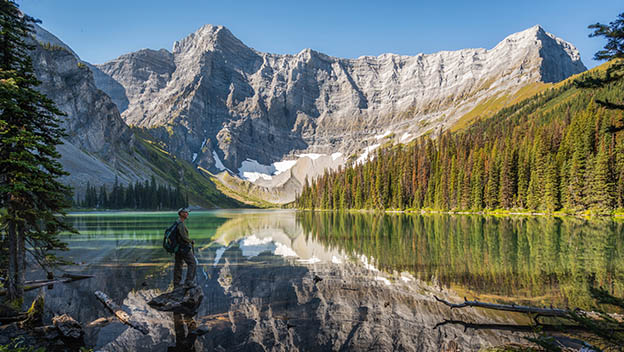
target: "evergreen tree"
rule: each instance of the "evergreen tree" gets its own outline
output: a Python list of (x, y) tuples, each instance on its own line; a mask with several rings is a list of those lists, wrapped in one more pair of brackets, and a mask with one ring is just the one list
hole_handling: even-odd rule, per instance
[(593, 24), (587, 27), (595, 31), (588, 36), (593, 37), (603, 36), (607, 39), (607, 43), (603, 49), (595, 53), (594, 58), (596, 60), (610, 60), (616, 58), (624, 58), (624, 12), (618, 15), (615, 21), (610, 22), (609, 25), (598, 23)]
[(592, 209), (602, 212), (612, 209), (614, 198), (614, 186), (612, 182), (612, 178), (609, 163), (609, 156), (607, 151), (607, 147), (603, 144), (599, 152), (596, 157), (590, 183), (590, 187), (591, 191), (588, 195), (588, 203)]
[(72, 191), (58, 181), (58, 177), (66, 175), (58, 161), (59, 155), (56, 148), (64, 134), (59, 116), (63, 115), (51, 100), (35, 89), (40, 83), (35, 76), (29, 52), (33, 47), (26, 42), (32, 36), (34, 19), (20, 12), (14, 1), (2, 0), (0, 4), (0, 186), (0, 208), (6, 208), (6, 214), (1, 217), (9, 244), (8, 259), (7, 295), (10, 300), (21, 299), (23, 295), (24, 276), (26, 257), (26, 242), (33, 249), (32, 253), (40, 257), (40, 263), (48, 263), (47, 250), (66, 247), (58, 238), (59, 232), (70, 228), (64, 221), (63, 209), (69, 205), (65, 196)]

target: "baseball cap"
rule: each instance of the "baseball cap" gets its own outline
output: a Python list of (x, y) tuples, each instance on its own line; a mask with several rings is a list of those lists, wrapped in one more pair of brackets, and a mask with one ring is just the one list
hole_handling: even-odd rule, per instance
[(178, 210), (178, 214), (181, 214), (179, 213), (183, 212), (189, 213), (191, 211), (188, 208), (184, 207), (185, 208), (181, 208)]

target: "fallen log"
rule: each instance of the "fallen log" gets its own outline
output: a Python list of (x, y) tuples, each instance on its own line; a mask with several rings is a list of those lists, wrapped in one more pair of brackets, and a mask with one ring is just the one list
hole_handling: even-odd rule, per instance
[[(567, 309), (551, 308), (544, 308), (518, 305), (512, 304), (512, 305), (488, 303), (474, 300), (475, 301), (469, 301), (464, 298), (464, 302), (459, 304), (454, 304), (434, 296), (436, 300), (448, 306), (452, 309), (454, 308), (475, 307), (489, 309), (524, 313), (531, 314), (536, 314), (541, 316), (562, 317), (566, 318), (570, 316), (571, 311)], [(581, 312), (580, 310), (575, 312)]]
[[(94, 277), (94, 275), (88, 275), (66, 274), (68, 273), (61, 275), (61, 279), (45, 280), (37, 280), (29, 281), (25, 282), (24, 287), (24, 291), (30, 291), (38, 288), (55, 284), (72, 282), (75, 281)], [(7, 291), (6, 289), (0, 289), (0, 296), (6, 295)]]
[(145, 335), (147, 335), (148, 331), (147, 327), (140, 323), (132, 319), (130, 315), (123, 310), (108, 296), (104, 293), (100, 291), (96, 291), (95, 294), (98, 299), (123, 323), (141, 332)]
[(0, 325), (9, 324), (9, 323), (18, 322), (26, 319), (28, 315), (24, 314), (20, 314), (18, 315), (13, 316), (9, 317), (0, 317)]
[(94, 275), (86, 275), (78, 274), (64, 273), (61, 277), (70, 279), (73, 281), (85, 279), (94, 277)]

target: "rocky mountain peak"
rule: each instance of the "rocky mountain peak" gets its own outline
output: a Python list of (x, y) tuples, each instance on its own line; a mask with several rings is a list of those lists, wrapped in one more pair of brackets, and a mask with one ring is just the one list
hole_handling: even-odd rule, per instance
[(185, 53), (190, 51), (194, 52), (198, 51), (202, 52), (234, 47), (235, 48), (242, 48), (249, 49), (225, 27), (220, 25), (216, 26), (210, 24), (206, 24), (193, 33), (192, 33), (182, 40), (174, 42), (173, 49), (174, 55)]
[[(206, 25), (174, 44), (172, 53), (151, 51), (123, 57), (97, 66), (125, 89), (130, 104), (121, 116), (128, 123), (149, 129), (169, 146), (169, 151), (205, 169), (217, 172), (227, 169), (238, 175), (251, 174), (258, 168), (309, 153), (338, 154), (357, 157), (381, 145), (390, 137), (404, 143), (422, 134), (447, 128), (479, 104), (495, 96), (512, 95), (527, 84), (538, 82), (556, 82), (585, 70), (577, 50), (573, 45), (547, 32), (539, 25), (508, 36), (492, 49), (467, 49), (409, 56), (388, 54), (347, 59), (331, 57), (308, 48), (294, 55), (260, 53), (246, 46), (223, 26)], [(305, 176), (303, 171), (291, 189), (299, 187)], [(150, 60), (136, 60), (148, 52)]]

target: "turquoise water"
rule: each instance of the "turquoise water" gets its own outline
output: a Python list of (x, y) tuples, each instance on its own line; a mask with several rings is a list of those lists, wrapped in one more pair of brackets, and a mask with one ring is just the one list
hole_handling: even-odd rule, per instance
[(148, 308), (146, 302), (153, 297), (171, 289), (173, 257), (162, 249), (163, 232), (178, 216), (172, 212), (108, 212), (71, 214), (69, 218), (80, 234), (63, 234), (70, 249), (60, 255), (77, 264), (60, 270), (96, 275), (91, 279), (56, 286), (46, 292), (49, 312), (67, 312), (85, 325), (110, 314), (92, 293), (98, 290), (105, 292), (127, 311), (148, 325), (151, 334), (144, 336), (118, 322), (86, 328), (89, 347), (105, 351), (149, 351), (193, 345), (196, 350), (210, 350), (219, 344), (227, 350), (338, 350), (347, 344), (350, 351), (371, 345), (371, 336), (391, 343), (372, 350), (395, 349), (396, 341), (428, 350), (437, 350), (448, 343), (457, 343), (461, 350), (477, 350), (482, 347), (524, 341), (521, 335), (505, 331), (475, 331), (449, 325), (434, 329), (436, 322), (452, 319), (488, 323), (524, 323), (526, 319), (519, 315), (472, 310), (451, 310), (432, 299), (434, 295), (453, 301), (462, 300), (464, 296), (488, 301), (591, 308), (594, 303), (588, 292), (589, 285), (605, 287), (614, 295), (622, 295), (624, 288), (624, 223), (610, 219), (589, 220), (572, 218), (381, 214), (310, 213), (285, 210), (221, 210), (192, 212), (187, 223), (199, 265), (197, 282), (206, 296), (190, 326), (211, 326), (212, 332), (202, 338), (180, 336), (180, 319)]

